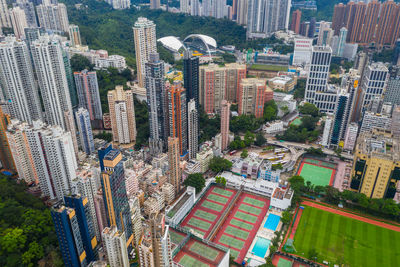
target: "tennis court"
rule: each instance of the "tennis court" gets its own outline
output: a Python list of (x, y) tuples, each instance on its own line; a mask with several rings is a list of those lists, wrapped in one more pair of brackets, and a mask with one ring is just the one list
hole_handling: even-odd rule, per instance
[(194, 258), (188, 255), (185, 255), (180, 259), (179, 264), (180, 264), (185, 267), (209, 267), (209, 265), (201, 262)]
[(233, 218), (230, 222), (230, 224), (247, 230), (252, 230), (254, 226), (245, 222), (234, 219)]
[(207, 199), (210, 200), (223, 204), (227, 204), (226, 203), (228, 200), (228, 198), (219, 196), (214, 194), (209, 194), (211, 195), (208, 195)]
[(224, 206), (218, 204), (205, 200), (202, 204), (201, 206), (209, 209), (214, 210), (218, 212), (221, 212)]
[(255, 223), (257, 221), (257, 217), (249, 214), (244, 213), (240, 211), (237, 211), (235, 215), (236, 218), (241, 219), (245, 221), (252, 222), (250, 223)]
[(206, 231), (211, 227), (211, 223), (209, 223), (207, 222), (193, 217), (189, 220), (188, 225), (196, 227)]
[(215, 260), (219, 254), (219, 251), (216, 250), (206, 245), (202, 244), (198, 242), (194, 242), (191, 246), (189, 250), (196, 253), (197, 254), (201, 255), (206, 258), (212, 261), (216, 261)]
[(310, 181), (312, 184), (322, 186), (330, 185), (332, 176), (334, 170), (325, 167), (317, 166), (303, 162), (298, 172), (298, 175), (302, 176), (304, 178), (305, 182)]
[(291, 267), (292, 265), (292, 261), (286, 260), (288, 259), (280, 258), (278, 262), (277, 267)]
[(216, 215), (209, 213), (206, 212), (202, 210), (196, 210), (195, 214), (193, 215), (196, 217), (197, 217), (207, 220), (211, 222), (215, 222), (214, 221), (217, 217)]
[(229, 247), (231, 247), (236, 248), (240, 250), (242, 249), (245, 242), (239, 240), (231, 237), (230, 236), (222, 235), (220, 239), (219, 238), (219, 242)]
[(237, 228), (231, 227), (233, 226), (228, 226), (225, 230), (224, 232), (233, 236), (237, 237), (241, 239), (246, 240), (249, 234), (249, 232), (247, 231), (241, 230)]
[(240, 205), (239, 209), (243, 211), (251, 213), (255, 215), (259, 215), (261, 211), (261, 209), (250, 206), (243, 203), (243, 204)]
[(183, 228), (189, 232), (192, 230), (204, 236), (205, 234), (205, 232), (203, 231), (197, 230), (199, 229), (194, 229), (188, 226), (186, 226)]
[(212, 191), (212, 192), (222, 195), (229, 197), (233, 194), (233, 192), (228, 190), (225, 190), (221, 188), (217, 187), (215, 187)]
[(176, 231), (170, 230), (169, 232), (170, 236), (170, 239), (172, 243), (176, 244), (180, 244), (185, 237), (185, 236), (175, 232)]
[(264, 207), (265, 203), (262, 201), (249, 197), (245, 197), (243, 201), (244, 202), (261, 208)]
[(238, 251), (234, 249), (230, 249), (230, 254), (236, 259), (238, 256), (239, 255), (239, 251)]

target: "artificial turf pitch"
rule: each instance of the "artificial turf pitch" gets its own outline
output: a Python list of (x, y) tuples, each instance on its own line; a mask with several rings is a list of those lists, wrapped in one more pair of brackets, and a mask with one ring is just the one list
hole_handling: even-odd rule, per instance
[(330, 182), (333, 170), (331, 169), (326, 168), (309, 164), (305, 163), (302, 166), (301, 170), (299, 175), (303, 177), (305, 181), (305, 182), (310, 181), (312, 184), (321, 186), (325, 186), (330, 184)]
[(207, 267), (210, 265), (201, 262), (194, 258), (188, 255), (185, 255), (180, 259), (179, 264), (180, 264), (186, 267)]
[(400, 266), (400, 232), (390, 230), (353, 219), (311, 207), (306, 206), (302, 213), (300, 221), (296, 231), (294, 242), (294, 246), (298, 255), (308, 257), (310, 250), (314, 248), (318, 252), (318, 262), (327, 261), (332, 265), (336, 264), (348, 266)]

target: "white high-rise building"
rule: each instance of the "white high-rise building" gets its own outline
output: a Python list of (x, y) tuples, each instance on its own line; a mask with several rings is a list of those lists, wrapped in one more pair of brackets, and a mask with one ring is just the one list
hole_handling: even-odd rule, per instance
[(130, 0), (108, 0), (107, 2), (111, 5), (112, 5), (114, 9), (126, 9), (130, 8), (131, 2)]
[(344, 140), (344, 150), (348, 150), (351, 151), (353, 150), (356, 143), (357, 138), (358, 134), (358, 124), (356, 123), (350, 123), (347, 128)]
[(34, 41), (31, 46), (31, 51), (41, 94), (45, 110), (46, 121), (52, 125), (60, 125), (63, 129), (67, 130), (67, 123), (65, 117), (65, 112), (72, 114), (72, 108), (68, 84), (61, 45), (60, 45), (59, 40), (52, 36), (44, 35), (46, 36), (40, 36), (38, 40)]
[(311, 52), (311, 61), (309, 67), (309, 73), (307, 79), (305, 93), (305, 101), (313, 104), (317, 106), (320, 111), (328, 113), (334, 113), (335, 111), (338, 91), (336, 87), (328, 85), (329, 69), (331, 60), (332, 52), (331, 47), (327, 46), (313, 46)]
[(309, 38), (295, 38), (294, 44), (293, 65), (301, 65), (306, 66), (310, 63), (311, 57), (313, 39)]
[(83, 108), (79, 108), (75, 113), (75, 115), (77, 126), (78, 133), (80, 144), (81, 149), (88, 155), (89, 155), (95, 152), (92, 129), (91, 124), (89, 112), (85, 109)]
[(129, 203), (131, 214), (133, 232), (135, 245), (138, 246), (139, 244), (140, 239), (142, 236), (142, 223), (139, 198), (135, 196), (134, 196), (129, 199)]
[(143, 17), (139, 17), (135, 24), (133, 28), (135, 48), (136, 58), (137, 71), (138, 81), (140, 87), (144, 87), (145, 79), (145, 63), (148, 61), (151, 54), (157, 53), (156, 38), (156, 25), (151, 21)]
[(17, 120), (13, 120), (12, 124), (8, 125), (8, 131), (7, 135), (15, 142), (15, 147), (22, 147), (26, 150), (26, 154), (16, 154), (16, 156), (22, 155), (17, 161), (23, 163), (23, 165), (30, 169), (29, 172), (35, 173), (35, 180), (37, 180), (43, 196), (63, 201), (65, 195), (70, 194), (73, 186), (73, 181), (76, 177), (77, 162), (70, 132), (65, 132), (58, 126), (48, 126), (40, 121), (34, 121), (32, 126)]
[(332, 127), (333, 122), (333, 118), (334, 119), (332, 115), (328, 115), (325, 121), (323, 133), (321, 143), (322, 146), (329, 146), (330, 142), (330, 135)]
[(194, 99), (191, 99), (188, 103), (188, 137), (189, 155), (189, 159), (192, 159), (196, 158), (196, 155), (198, 151), (198, 140), (199, 136), (198, 121), (198, 112), (196, 108), (196, 104)]
[(190, 2), (189, 0), (180, 0), (180, 11), (181, 13), (185, 13), (187, 14), (191, 13)]
[(240, 25), (247, 25), (247, 21), (248, 5), (248, 0), (237, 0), (237, 15), (236, 22)]
[(288, 29), (291, 3), (291, 0), (248, 0), (247, 28), (247, 38), (266, 38), (274, 32), (280, 30)]
[(107, 227), (102, 231), (103, 242), (105, 249), (107, 253), (107, 261), (111, 267), (130, 267), (129, 261), (128, 254), (125, 237), (125, 233), (123, 231), (119, 231), (116, 226), (112, 226), (111, 228)]
[(361, 88), (363, 97), (362, 98), (361, 108), (363, 109), (368, 107), (371, 102), (371, 100), (377, 97), (382, 97), (386, 89), (388, 82), (389, 76), (389, 72), (387, 67), (383, 63), (379, 62), (377, 63), (373, 63), (366, 67), (362, 80)]
[(18, 39), (21, 39), (25, 37), (24, 29), (28, 27), (27, 19), (25, 13), (25, 11), (19, 7), (15, 7), (9, 10), (9, 12), (14, 34)]
[(9, 11), (7, 5), (7, 1), (5, 0), (0, 0), (0, 29), (3, 27), (11, 28), (11, 21), (9, 15)]
[(24, 12), (26, 17), (26, 20), (29, 28), (37, 28), (38, 24), (37, 23), (35, 8), (34, 3), (28, 0), (16, 0), (16, 3), (13, 3), (13, 7), (18, 7), (25, 11)]
[(72, 44), (70, 45), (74, 46), (77, 46), (82, 45), (80, 33), (79, 27), (78, 25), (70, 24), (69, 27), (69, 38)]
[(94, 227), (97, 239), (97, 240), (101, 240), (101, 233), (103, 229), (99, 229), (98, 221), (95, 208), (95, 202), (94, 200), (97, 193), (98, 186), (96, 181), (100, 179), (100, 171), (98, 168), (87, 166), (89, 167), (84, 167), (77, 170), (77, 176), (76, 180), (78, 193), (82, 195), (83, 198), (87, 198)]
[(193, 16), (198, 16), (202, 15), (200, 13), (200, 4), (199, 0), (192, 0), (190, 4), (190, 15)]
[(9, 36), (2, 42), (0, 42), (0, 86), (4, 92), (3, 99), (6, 100), (8, 112), (13, 118), (17, 118), (28, 123), (32, 123), (33, 120), (42, 119), (42, 114), (37, 86), (34, 77), (29, 50), (25, 42), (18, 40), (14, 37)]
[(56, 31), (67, 32), (69, 31), (69, 23), (66, 5), (62, 3), (54, 4), (46, 3), (36, 6), (37, 14), (40, 27), (50, 30)]

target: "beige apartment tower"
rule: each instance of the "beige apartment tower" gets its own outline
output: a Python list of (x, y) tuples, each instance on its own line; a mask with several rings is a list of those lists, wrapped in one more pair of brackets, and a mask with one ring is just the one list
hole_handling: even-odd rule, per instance
[(229, 128), (230, 112), (230, 108), (231, 104), (225, 100), (222, 100), (221, 103), (221, 151), (223, 151), (228, 147), (229, 137)]
[(179, 138), (172, 137), (168, 137), (168, 151), (169, 173), (169, 183), (173, 185), (174, 186), (176, 195), (177, 195), (181, 188), (181, 174), (179, 156)]
[(113, 139), (114, 142), (118, 142), (120, 144), (128, 144), (136, 141), (136, 127), (134, 105), (134, 98), (132, 90), (123, 90), (123, 86), (116, 86), (115, 90), (109, 91), (107, 96), (108, 100), (109, 109)]
[(136, 58), (137, 72), (138, 82), (140, 87), (145, 87), (145, 63), (149, 60), (150, 54), (157, 53), (156, 40), (156, 25), (151, 21), (143, 17), (139, 17), (135, 23), (133, 28), (135, 48)]

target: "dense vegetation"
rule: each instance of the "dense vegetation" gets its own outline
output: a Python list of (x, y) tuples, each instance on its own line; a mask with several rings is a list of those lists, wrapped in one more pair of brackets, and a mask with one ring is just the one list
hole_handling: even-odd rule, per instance
[(58, 250), (58, 243), (49, 209), (43, 204), (41, 200), (26, 192), (27, 187), (24, 183), (17, 184), (16, 181), (6, 177), (0, 174), (0, 266), (37, 266), (39, 260), (44, 259), (40, 262), (47, 264), (45, 266), (63, 266)]
[(200, 144), (208, 140), (210, 140), (217, 135), (220, 131), (220, 117), (219, 115), (215, 115), (215, 116), (210, 118), (204, 111), (202, 107), (200, 105), (199, 110), (199, 142)]
[(192, 174), (189, 174), (187, 178), (183, 183), (183, 184), (187, 186), (191, 186), (195, 188), (197, 193), (201, 192), (205, 185), (205, 178), (204, 178), (202, 173), (196, 173)]
[(221, 157), (215, 157), (211, 159), (209, 166), (212, 171), (216, 173), (218, 173), (224, 171), (228, 171), (230, 170), (232, 166), (232, 162), (228, 160)]
[(139, 101), (135, 96), (134, 102), (135, 108), (135, 112), (136, 124), (137, 134), (135, 148), (138, 149), (143, 145), (147, 145), (148, 139), (150, 135), (149, 116), (148, 107), (147, 103), (144, 101)]

